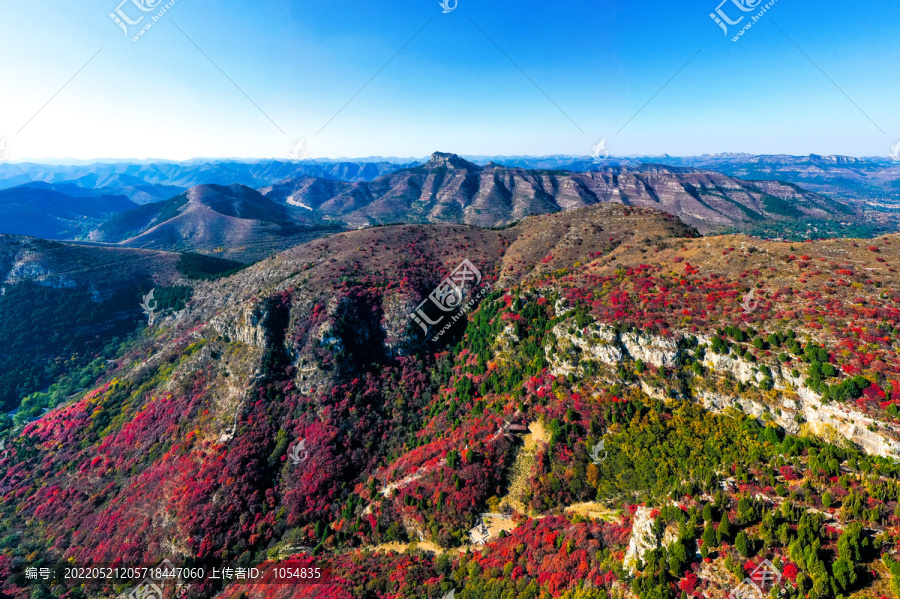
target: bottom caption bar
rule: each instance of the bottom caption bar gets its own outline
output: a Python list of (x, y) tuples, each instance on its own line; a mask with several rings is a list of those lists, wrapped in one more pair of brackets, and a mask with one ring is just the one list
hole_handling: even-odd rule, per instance
[(293, 559), (280, 562), (268, 562), (255, 567), (238, 567), (215, 565), (176, 566), (168, 560), (153, 565), (127, 564), (78, 564), (66, 563), (25, 565), (13, 566), (12, 582), (19, 585), (38, 583), (78, 585), (96, 583), (120, 584), (125, 583), (163, 585), (173, 582), (179, 585), (211, 581), (230, 582), (238, 581), (253, 584), (282, 585), (312, 585), (330, 583), (332, 579), (331, 569), (319, 566), (313, 559)]

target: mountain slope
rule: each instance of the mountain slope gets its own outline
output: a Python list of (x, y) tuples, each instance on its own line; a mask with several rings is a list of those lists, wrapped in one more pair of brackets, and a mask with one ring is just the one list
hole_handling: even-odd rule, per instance
[(142, 296), (157, 286), (158, 306), (165, 309), (164, 288), (184, 280), (177, 270), (181, 258), (177, 255), (144, 250), (94, 247), (90, 245), (49, 241), (25, 237), (2, 235), (0, 239), (0, 407), (9, 410), (19, 407), (22, 398), (60, 382), (62, 377), (86, 368), (93, 375), (79, 375), (73, 388), (85, 385), (106, 368), (104, 362), (95, 363), (100, 356), (112, 357), (118, 349), (117, 341), (136, 330), (139, 322), (146, 321), (139, 304)]
[[(187, 589), (199, 597), (435, 599), (449, 595), (602, 599), (609, 596), (722, 597), (766, 559), (785, 574), (778, 580), (788, 597), (879, 594), (893, 577), (893, 536), (900, 522), (900, 432), (900, 299), (889, 292), (899, 286), (900, 235), (870, 241), (834, 240), (791, 245), (739, 236), (697, 237), (693, 229), (657, 210), (609, 203), (534, 217), (502, 231), (455, 225), (402, 225), (342, 233), (289, 249), (223, 280), (196, 283), (191, 301), (124, 349), (115, 367), (53, 411), (5, 436), (9, 450), (0, 460), (0, 539), (6, 539), (0, 567), (7, 572), (40, 561), (155, 563), (165, 556), (177, 563), (265, 567), (284, 555), (328, 573), (319, 584), (274, 586), (206, 581)], [(23, 578), (8, 575), (0, 588), (18, 598), (35, 592)], [(485, 546), (475, 545), (470, 536), (480, 518), (491, 524)], [(425, 332), (410, 318), (424, 300), (431, 326)], [(515, 484), (515, 502), (504, 502)]]
[(438, 152), (424, 165), (351, 185), (317, 185), (308, 178), (264, 188), (262, 192), (272, 200), (306, 206), (316, 215), (342, 220), (352, 226), (397, 222), (432, 223), (460, 222), (480, 226), (505, 226), (528, 215), (550, 213), (607, 202), (661, 209), (706, 232), (729, 226), (741, 227), (765, 220), (818, 219), (848, 219), (854, 216), (853, 210), (826, 197), (804, 191), (796, 186), (775, 181), (744, 181), (709, 171), (644, 164), (639, 168), (615, 167), (584, 173), (507, 168), (493, 163), (481, 167), (450, 154)]
[(117, 215), (95, 229), (89, 237), (92, 241), (165, 250), (215, 252), (223, 257), (251, 261), (332, 231), (319, 225), (301, 209), (272, 202), (250, 188), (240, 185), (223, 186), (213, 185), (201, 185), (169, 200), (145, 205)]
[(98, 196), (78, 194), (77, 188), (67, 186), (63, 188), (68, 194), (40, 185), (28, 185), (0, 191), (0, 234), (26, 235), (51, 239), (71, 239), (85, 235), (89, 230), (114, 215), (135, 208), (135, 204), (123, 196), (102, 195)]

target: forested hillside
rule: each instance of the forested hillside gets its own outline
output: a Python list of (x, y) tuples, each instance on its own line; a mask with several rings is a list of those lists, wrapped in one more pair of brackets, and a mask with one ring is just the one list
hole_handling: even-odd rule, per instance
[(255, 585), (241, 579), (193, 581), (178, 591), (187, 597), (367, 598), (574, 599), (726, 597), (762, 568), (772, 573), (755, 593), (800, 599), (900, 596), (900, 568), (895, 543), (900, 530), (900, 297), (895, 263), (900, 259), (900, 236), (790, 244), (738, 236), (702, 237), (669, 214), (609, 204), (526, 220), (503, 230), (437, 225), (377, 227), (309, 242), (217, 280), (190, 279), (190, 298), (123, 342), (110, 366), (36, 421), (7, 424), (0, 462), (0, 588), (7, 597), (109, 597), (134, 590), (134, 584), (97, 582), (80, 587), (23, 580), (19, 573), (33, 564), (158, 563), (264, 568), (286, 560), (327, 573), (315, 584)]

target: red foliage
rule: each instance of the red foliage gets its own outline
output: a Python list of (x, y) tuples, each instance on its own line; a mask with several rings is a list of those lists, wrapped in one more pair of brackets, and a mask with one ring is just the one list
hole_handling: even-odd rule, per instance
[(799, 478), (792, 467), (787, 465), (783, 466), (779, 469), (781, 475), (785, 480), (790, 481), (796, 480)]

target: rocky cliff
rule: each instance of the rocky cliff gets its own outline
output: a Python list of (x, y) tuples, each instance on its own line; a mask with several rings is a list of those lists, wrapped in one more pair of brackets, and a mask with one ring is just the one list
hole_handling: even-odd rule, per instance
[[(711, 351), (712, 337), (705, 335), (695, 335), (682, 331), (667, 337), (634, 332), (616, 333), (612, 326), (594, 324), (577, 331), (570, 320), (557, 325), (553, 330), (553, 342), (545, 347), (553, 375), (585, 374), (585, 365), (593, 361), (610, 367), (637, 361), (656, 367), (674, 368), (681, 364), (687, 347), (695, 344), (706, 350), (702, 364), (708, 371), (708, 375), (696, 382), (691, 390), (695, 399), (711, 410), (721, 412), (730, 408), (739, 410), (765, 421), (776, 423), (790, 433), (798, 433), (802, 429), (833, 442), (844, 440), (851, 442), (873, 455), (900, 457), (900, 431), (891, 423), (878, 421), (845, 404), (833, 402), (827, 403), (805, 383), (803, 373), (795, 377), (775, 359), (761, 365), (733, 355), (724, 355)], [(747, 385), (751, 391), (739, 394), (724, 392), (715, 384), (725, 378)], [(665, 389), (640, 381), (644, 391), (651, 396), (666, 397)], [(760, 387), (767, 375), (773, 380), (773, 389), (764, 391)]]

